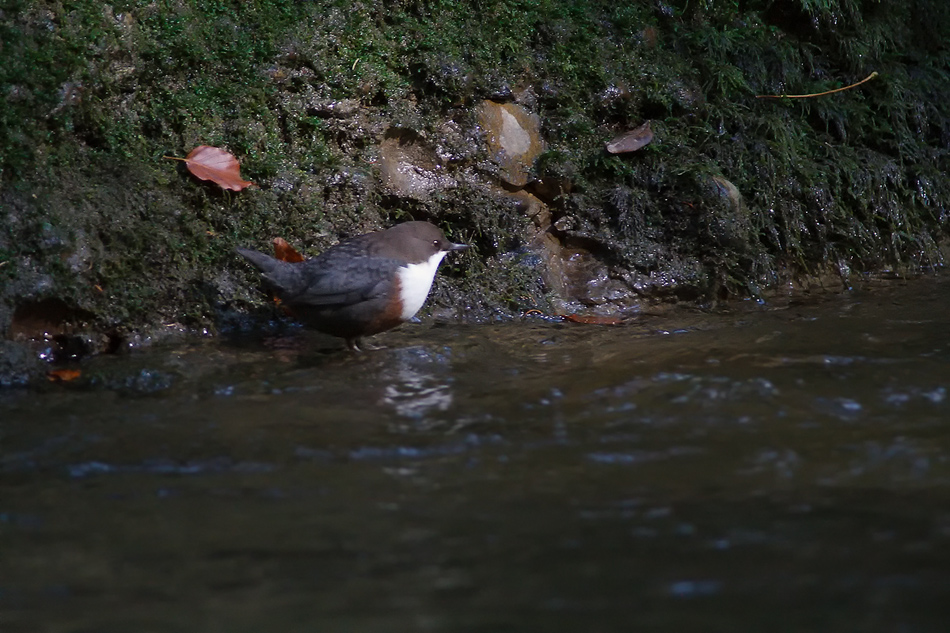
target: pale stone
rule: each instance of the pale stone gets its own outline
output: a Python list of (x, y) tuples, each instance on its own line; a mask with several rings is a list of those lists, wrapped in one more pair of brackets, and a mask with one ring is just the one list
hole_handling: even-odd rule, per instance
[(486, 100), (479, 107), (479, 121), (486, 134), (490, 150), (499, 167), (499, 177), (508, 184), (517, 187), (524, 187), (531, 179), (531, 172), (534, 162), (543, 151), (543, 145), (540, 135), (540, 119), (517, 104), (509, 103), (502, 103)]

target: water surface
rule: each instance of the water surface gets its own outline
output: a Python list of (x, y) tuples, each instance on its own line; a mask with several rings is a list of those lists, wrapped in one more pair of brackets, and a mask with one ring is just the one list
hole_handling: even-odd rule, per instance
[(100, 632), (419, 631), (945, 631), (950, 613), (950, 282), (928, 278), (718, 311), (643, 317), (621, 328), (537, 321), (491, 325), (409, 325), (374, 340), (388, 348), (356, 356), (317, 336), (206, 342), (91, 360), (77, 383), (0, 392), (0, 631)]

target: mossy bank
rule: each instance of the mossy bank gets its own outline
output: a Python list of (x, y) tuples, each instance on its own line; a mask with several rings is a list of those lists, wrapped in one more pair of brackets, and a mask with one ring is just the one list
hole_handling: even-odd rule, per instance
[[(755, 296), (801, 275), (929, 268), (942, 264), (939, 245), (949, 230), (950, 16), (944, 0), (824, 0), (617, 2), (611, 0), (417, 1), (120, 1), (114, 2), (5, 0), (0, 7), (0, 323), (5, 383), (27, 380), (42, 369), (31, 364), (33, 341), (58, 358), (117, 349), (163, 330), (216, 332), (273, 317), (257, 277), (232, 254), (236, 244), (265, 248), (277, 236), (312, 254), (343, 238), (412, 218), (431, 220), (476, 248), (444, 267), (428, 309), (446, 318), (503, 319), (528, 311), (630, 314), (647, 304)], [(229, 149), (256, 187), (235, 194), (198, 181), (165, 155), (183, 156), (202, 143)], [(490, 128), (492, 116), (518, 121), (526, 150), (521, 164), (507, 165), (512, 149)], [(654, 142), (630, 154), (609, 154), (604, 143), (648, 121)], [(857, 82), (874, 72), (878, 76), (855, 89), (808, 99), (759, 99), (757, 95), (814, 94)]]

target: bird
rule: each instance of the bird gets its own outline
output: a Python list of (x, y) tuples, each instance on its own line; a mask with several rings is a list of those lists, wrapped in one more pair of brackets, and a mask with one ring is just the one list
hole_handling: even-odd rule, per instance
[(439, 227), (424, 221), (412, 221), (398, 224), (388, 229), (361, 235), (335, 245), (317, 256), (300, 262), (290, 263), (250, 249), (238, 247), (236, 251), (258, 269), (283, 306), (307, 327), (344, 339), (349, 350), (361, 351), (361, 338), (391, 329), (411, 319), (425, 303), (440, 262), (449, 252), (466, 250), (470, 245), (450, 242)]

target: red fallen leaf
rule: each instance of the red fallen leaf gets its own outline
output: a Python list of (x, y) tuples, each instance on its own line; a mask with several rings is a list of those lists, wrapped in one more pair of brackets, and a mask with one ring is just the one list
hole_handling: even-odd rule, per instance
[(59, 369), (48, 372), (47, 377), (50, 382), (69, 382), (81, 377), (81, 370), (71, 369)]
[(560, 315), (566, 320), (577, 323), (603, 325), (621, 325), (623, 320), (615, 317), (596, 315), (580, 315), (575, 313), (575, 314)]
[(279, 237), (273, 239), (275, 255), (274, 255), (276, 259), (290, 263), (296, 263), (304, 261), (306, 259), (285, 240)]
[[(296, 263), (304, 261), (305, 257), (297, 251), (283, 238), (278, 237), (273, 239), (274, 250), (276, 259), (290, 263)], [(287, 306), (282, 304), (280, 300), (276, 295), (272, 295), (272, 299), (275, 303), (286, 314), (291, 317), (295, 316), (291, 309)]]
[(255, 183), (242, 180), (240, 176), (240, 166), (238, 160), (231, 154), (225, 150), (210, 146), (203, 145), (195, 148), (184, 159), (176, 157), (166, 156), (164, 158), (183, 161), (190, 172), (196, 177), (202, 180), (209, 180), (227, 190), (239, 191)]

